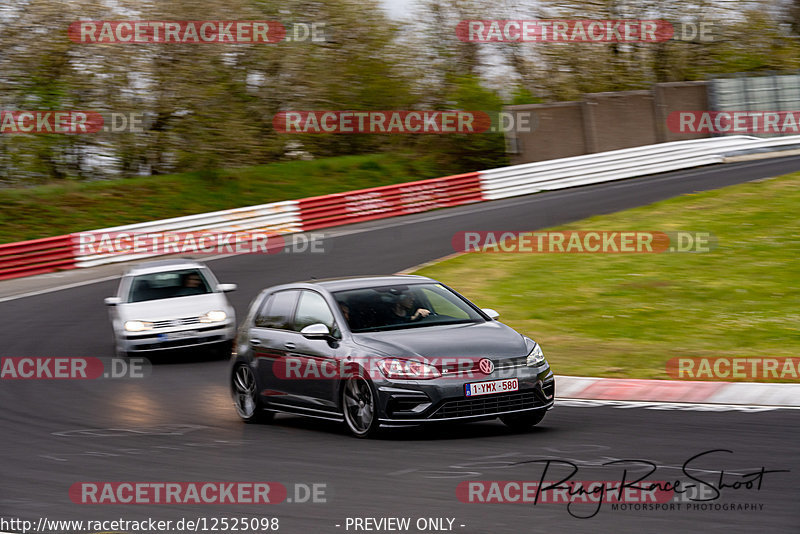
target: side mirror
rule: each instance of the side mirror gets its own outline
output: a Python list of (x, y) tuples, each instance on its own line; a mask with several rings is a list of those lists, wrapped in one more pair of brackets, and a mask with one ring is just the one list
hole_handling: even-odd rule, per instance
[(238, 286), (237, 284), (217, 284), (217, 289), (222, 292), (231, 292), (236, 290)]
[(325, 325), (321, 323), (316, 323), (305, 327), (299, 332), (308, 339), (327, 339), (331, 337), (330, 329)]
[(121, 303), (122, 299), (118, 297), (108, 297), (104, 299), (104, 303), (108, 306), (115, 306)]
[(481, 311), (485, 314), (491, 318), (489, 319), (496, 320), (499, 316), (500, 314), (496, 311), (492, 309), (487, 308), (483, 308)]

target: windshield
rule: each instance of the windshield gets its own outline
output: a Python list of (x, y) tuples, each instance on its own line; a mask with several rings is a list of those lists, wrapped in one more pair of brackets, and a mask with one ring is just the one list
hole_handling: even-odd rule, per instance
[(186, 269), (174, 271), (145, 274), (134, 277), (131, 283), (128, 302), (132, 303), (211, 293), (208, 282), (199, 269)]
[(386, 286), (335, 292), (333, 296), (339, 305), (351, 331), (356, 333), (449, 324), (480, 322), (485, 320), (474, 308), (459, 296), (439, 283)]

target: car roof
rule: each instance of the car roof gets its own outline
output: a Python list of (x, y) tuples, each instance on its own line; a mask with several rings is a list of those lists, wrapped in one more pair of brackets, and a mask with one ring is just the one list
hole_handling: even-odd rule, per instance
[(388, 286), (402, 284), (415, 284), (436, 281), (426, 277), (415, 275), (392, 275), (388, 276), (363, 276), (317, 280), (308, 281), (307, 283), (320, 286), (331, 292), (384, 286)]
[(336, 278), (319, 279), (276, 285), (265, 288), (262, 293), (267, 292), (280, 291), (292, 289), (321, 289), (330, 292), (404, 284), (436, 283), (436, 281), (426, 277), (414, 275), (392, 275), (390, 276), (360, 276)]
[(202, 262), (186, 259), (171, 259), (167, 260), (160, 260), (145, 262), (132, 266), (127, 270), (126, 275), (136, 275), (161, 272), (166, 272), (191, 268), (204, 268), (205, 266)]

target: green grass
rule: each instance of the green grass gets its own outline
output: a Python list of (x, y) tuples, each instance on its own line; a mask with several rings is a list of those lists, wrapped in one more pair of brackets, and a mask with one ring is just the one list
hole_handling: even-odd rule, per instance
[(557, 228), (561, 230), (660, 231), (682, 230), (713, 233), (719, 245), (709, 253), (614, 254), (465, 254), (421, 269), (416, 273), (437, 278), (457, 289), (482, 307), (494, 308), (502, 314), (500, 320), (539, 341), (556, 374), (610, 377), (669, 378), (664, 363), (672, 357), (798, 357), (800, 346), (800, 173), (676, 198), (640, 208), (591, 218)]
[(388, 154), (346, 156), (308, 161), (298, 161), (222, 170), (131, 178), (111, 181), (46, 185), (28, 188), (0, 189), (0, 243), (31, 239), (192, 214), (300, 198), (441, 176), (441, 171), (430, 161), (406, 155)]

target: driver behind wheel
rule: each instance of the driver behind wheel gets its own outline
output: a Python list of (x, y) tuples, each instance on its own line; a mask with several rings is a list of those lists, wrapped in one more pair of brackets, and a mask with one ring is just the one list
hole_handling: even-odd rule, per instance
[(428, 316), (431, 312), (427, 309), (415, 306), (415, 302), (413, 296), (408, 293), (402, 293), (395, 301), (391, 309), (392, 313), (392, 317), (398, 320), (415, 321)]

